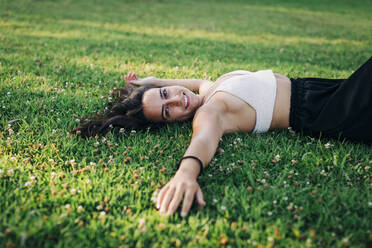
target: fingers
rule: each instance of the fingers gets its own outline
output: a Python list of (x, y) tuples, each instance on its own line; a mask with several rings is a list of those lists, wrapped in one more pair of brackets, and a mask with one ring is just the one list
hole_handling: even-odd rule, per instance
[(183, 203), (182, 209), (181, 211), (181, 215), (182, 217), (186, 216), (190, 209), (192, 205), (194, 198), (196, 189), (192, 188), (193, 189), (186, 190)]
[(157, 207), (161, 214), (165, 214), (168, 216), (172, 215), (177, 209), (180, 205), (183, 198), (183, 201), (181, 215), (183, 217), (187, 215), (192, 205), (195, 197), (199, 205), (203, 206), (206, 204), (204, 200), (203, 194), (198, 184), (195, 182), (178, 181), (179, 179), (178, 177), (177, 179), (173, 179), (166, 185), (162, 188), (158, 195), (157, 200)]
[(204, 206), (205, 206), (206, 203), (205, 203), (202, 191), (201, 190), (199, 186), (196, 193), (196, 199), (199, 205)]
[(158, 195), (157, 200), (157, 209), (160, 209), (161, 204), (166, 193), (169, 187), (168, 185), (165, 185), (161, 190)]
[(175, 190), (174, 186), (173, 188), (172, 186), (167, 192), (164, 197), (163, 201), (162, 201), (160, 209), (160, 213), (166, 213), (167, 210), (170, 202), (172, 200)]
[(137, 73), (129, 72), (131, 73), (127, 73), (129, 74), (124, 77), (124, 78), (126, 82), (130, 82), (136, 80), (138, 80), (138, 78), (136, 74)]
[(175, 212), (179, 205), (182, 199), (184, 191), (184, 188), (181, 184), (181, 186), (177, 188), (177, 189), (169, 206), (167, 213), (168, 216), (172, 215)]

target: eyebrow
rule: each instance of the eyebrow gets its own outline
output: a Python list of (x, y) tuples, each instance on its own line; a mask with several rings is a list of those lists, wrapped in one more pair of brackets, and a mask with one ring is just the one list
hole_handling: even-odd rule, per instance
[[(164, 104), (162, 104), (161, 117), (164, 122), (166, 119), (164, 115)], [(164, 98), (162, 94), (161, 89), (159, 89), (159, 93), (162, 100)]]

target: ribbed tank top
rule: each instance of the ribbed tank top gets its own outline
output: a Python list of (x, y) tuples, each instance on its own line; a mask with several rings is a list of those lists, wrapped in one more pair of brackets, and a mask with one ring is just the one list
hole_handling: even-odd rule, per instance
[(253, 133), (262, 133), (269, 130), (272, 120), (276, 96), (277, 84), (275, 76), (271, 70), (264, 70), (253, 72), (238, 70), (240, 71), (235, 71), (225, 74), (218, 79), (221, 79), (226, 76), (234, 76), (222, 82), (212, 93), (205, 102), (206, 104), (215, 93), (221, 91), (226, 92), (239, 98), (251, 106), (256, 111), (256, 124)]

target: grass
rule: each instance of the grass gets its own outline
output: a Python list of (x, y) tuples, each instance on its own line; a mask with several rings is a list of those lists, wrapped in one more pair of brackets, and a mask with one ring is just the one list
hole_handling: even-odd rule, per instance
[[(220, 143), (220, 151), (199, 179), (207, 204), (203, 210), (193, 207), (188, 217), (182, 218), (177, 215), (167, 218), (160, 216), (151, 200), (154, 193), (173, 176), (177, 160), (183, 155), (191, 136), (190, 123), (166, 125), (159, 130), (108, 134), (93, 140), (84, 140), (67, 134), (82, 117), (104, 109), (110, 89), (124, 85), (123, 75), (132, 70), (143, 76), (153, 75), (166, 78), (208, 78), (214, 80), (221, 74), (237, 69), (259, 70), (268, 68), (291, 77), (313, 77), (346, 78), (372, 54), (372, 22), (370, 18), (371, 1), (276, 1), (272, 0), (256, 1), (62, 1), (0, 0), (0, 247), (171, 247), (176, 246), (229, 247), (324, 247), (335, 246), (368, 247), (372, 244), (371, 219), (371, 177), (372, 149), (366, 145), (305, 137), (285, 131), (274, 131), (262, 135), (240, 134), (225, 136)], [(14, 118), (20, 121), (8, 125)]]

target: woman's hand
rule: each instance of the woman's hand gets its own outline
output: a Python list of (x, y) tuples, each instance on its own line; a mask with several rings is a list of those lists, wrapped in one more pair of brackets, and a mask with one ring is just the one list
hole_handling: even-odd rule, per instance
[(157, 78), (152, 76), (153, 77), (139, 78), (137, 77), (136, 73), (130, 73), (124, 77), (125, 81), (129, 84), (133, 86), (138, 86), (151, 85), (155, 85), (157, 81)]
[(183, 198), (183, 203), (181, 213), (182, 217), (186, 216), (190, 209), (194, 200), (195, 195), (196, 197), (197, 203), (202, 206), (206, 204), (203, 198), (203, 194), (198, 184), (196, 178), (187, 173), (178, 171), (174, 177), (162, 188), (158, 195), (157, 200), (157, 208), (159, 209), (160, 213), (169, 216), (173, 214), (177, 209)]

